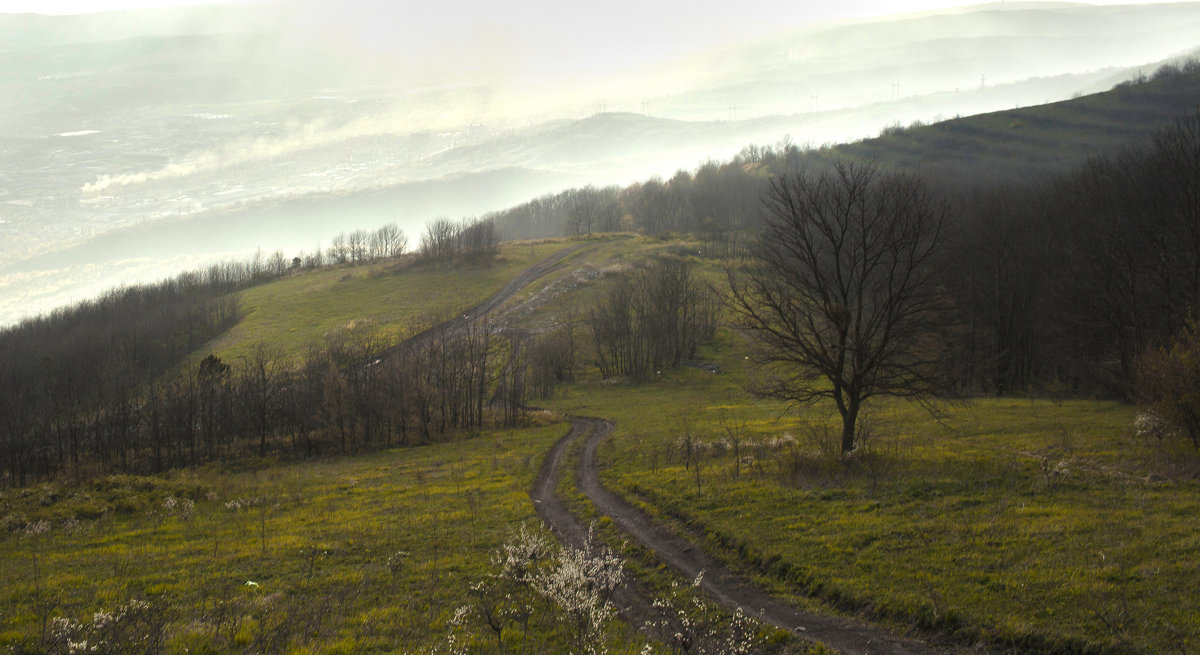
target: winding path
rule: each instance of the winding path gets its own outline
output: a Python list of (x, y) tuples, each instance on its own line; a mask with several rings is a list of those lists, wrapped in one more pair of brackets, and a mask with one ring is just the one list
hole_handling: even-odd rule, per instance
[[(769, 595), (707, 554), (703, 549), (658, 525), (645, 513), (605, 488), (600, 482), (597, 455), (598, 444), (614, 429), (610, 421), (591, 418), (571, 418), (571, 430), (551, 448), (544, 459), (532, 495), (539, 514), (562, 541), (576, 547), (584, 541), (586, 530), (555, 491), (562, 457), (572, 443), (581, 438), (585, 439), (577, 473), (577, 485), (601, 513), (611, 518), (616, 525), (686, 577), (694, 578), (703, 570), (702, 589), (731, 610), (739, 608), (746, 614), (851, 655), (874, 655), (878, 654), (919, 655), (949, 652), (923, 643), (898, 637), (861, 623), (799, 610)], [(627, 618), (641, 619), (653, 613), (644, 591), (634, 584), (613, 599)]]
[[(922, 643), (901, 638), (856, 622), (802, 611), (770, 596), (708, 555), (701, 548), (658, 525), (646, 514), (603, 487), (600, 481), (597, 454), (598, 445), (614, 428), (608, 420), (590, 418), (571, 418), (571, 430), (554, 445), (544, 458), (532, 495), (538, 513), (562, 542), (577, 547), (583, 546), (588, 531), (556, 492), (563, 455), (576, 440), (586, 437), (577, 473), (577, 485), (601, 513), (611, 518), (617, 526), (687, 577), (692, 579), (704, 570), (701, 587), (722, 604), (836, 649), (848, 655), (924, 655), (946, 652)], [(562, 249), (523, 270), (490, 299), (472, 308), (462, 315), (428, 329), (406, 340), (407, 345), (424, 342), (438, 334), (463, 328), (472, 318), (494, 311), (520, 290), (554, 269), (569, 256), (589, 245), (582, 243)], [(625, 617), (636, 625), (660, 617), (652, 605), (652, 597), (634, 581), (618, 590), (612, 599)]]

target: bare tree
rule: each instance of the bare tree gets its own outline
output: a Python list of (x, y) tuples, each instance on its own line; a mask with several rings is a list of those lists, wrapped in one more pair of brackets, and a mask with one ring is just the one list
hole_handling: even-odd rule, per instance
[(356, 230), (347, 234), (346, 241), (349, 253), (349, 257), (352, 262), (361, 262), (367, 260), (368, 249), (369, 245), (369, 234), (364, 230)]
[(281, 250), (276, 250), (267, 260), (266, 268), (269, 276), (273, 278), (281, 277), (287, 273), (289, 266), (289, 261)]
[(758, 336), (762, 349), (758, 352), (765, 375), (752, 389), (758, 394), (804, 403), (823, 398), (834, 400), (842, 419), (841, 451), (846, 454), (856, 447), (856, 422), (864, 401), (879, 394), (926, 400), (946, 391), (936, 374), (938, 351), (928, 338), (936, 328), (942, 304), (936, 287), (934, 259), (942, 242), (946, 208), (913, 176), (882, 173), (876, 166), (840, 163), (820, 175), (801, 173), (773, 179), (765, 200), (765, 225), (753, 249), (753, 257), (740, 274), (730, 269), (731, 305), (743, 325)]
[(597, 365), (604, 377), (623, 376), (642, 378), (654, 371), (677, 366), (685, 359), (693, 357), (699, 344), (713, 336), (716, 325), (716, 302), (711, 293), (701, 284), (694, 260), (678, 257), (661, 257), (647, 267), (619, 280), (605, 297), (588, 313), (588, 324), (594, 340)]
[(440, 217), (427, 223), (426, 230), (421, 239), (420, 250), (423, 257), (430, 260), (439, 260), (448, 258), (454, 255), (456, 248), (457, 227), (449, 218)]
[(598, 188), (591, 186), (585, 188), (572, 190), (565, 193), (567, 209), (566, 228), (572, 236), (590, 235), (595, 231), (610, 232), (618, 230), (622, 216), (621, 206), (617, 198), (617, 187)]
[(346, 235), (343, 233), (332, 238), (330, 247), (328, 250), (328, 257), (334, 264), (343, 264), (350, 260), (350, 252), (346, 240)]
[(267, 442), (277, 428), (277, 417), (279, 409), (279, 399), (284, 385), (283, 356), (281, 352), (263, 342), (257, 342), (244, 361), (238, 385), (248, 424), (259, 439), (259, 457), (266, 457)]
[(390, 223), (379, 228), (371, 237), (372, 249), (375, 258), (384, 258), (391, 259), (396, 258), (403, 254), (407, 246), (408, 240), (405, 234), (396, 223)]

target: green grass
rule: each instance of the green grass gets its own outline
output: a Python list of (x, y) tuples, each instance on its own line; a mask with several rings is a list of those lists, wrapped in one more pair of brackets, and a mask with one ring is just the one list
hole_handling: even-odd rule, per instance
[[(695, 534), (704, 544), (798, 605), (866, 615), (897, 627), (953, 634), (959, 641), (1045, 652), (1193, 652), (1200, 648), (1200, 617), (1193, 611), (1200, 596), (1200, 540), (1189, 517), (1200, 515), (1200, 484), (1160, 477), (1155, 450), (1131, 436), (1134, 409), (1119, 403), (988, 398), (942, 408), (939, 420), (904, 402), (880, 402), (871, 407), (874, 436), (865, 453), (844, 465), (837, 457), (833, 418), (820, 406), (793, 411), (777, 403), (751, 399), (741, 388), (749, 372), (740, 337), (726, 331), (704, 356), (721, 364), (720, 375), (686, 368), (639, 386), (587, 382), (566, 391), (548, 405), (563, 411), (614, 419), (618, 428), (601, 451), (606, 483), (665, 520)], [(699, 482), (694, 461), (686, 467), (681, 435), (690, 432), (701, 447)], [(742, 434), (740, 463), (719, 442), (728, 439), (727, 426)]]
[[(469, 601), (468, 586), (488, 572), (488, 556), (520, 522), (538, 523), (527, 493), (545, 450), (566, 431), (566, 425), (557, 422), (520, 430), (496, 431), (456, 442), (362, 456), (280, 466), (253, 473), (187, 472), (164, 478), (112, 477), (78, 487), (50, 485), (2, 492), (0, 514), (11, 526), (45, 519), (55, 526), (46, 534), (30, 538), (11, 531), (0, 542), (1, 648), (36, 653), (42, 615), (86, 617), (134, 598), (147, 599), (171, 621), (169, 652), (240, 652), (282, 621), (293, 621), (288, 648), (324, 652), (414, 652), (436, 648), (449, 630), (445, 624), (455, 609)], [(164, 508), (167, 497), (196, 503), (191, 517)], [(71, 516), (82, 523), (74, 530), (63, 527)], [(308, 634), (300, 629), (309, 623), (317, 627)]]
[(337, 267), (294, 275), (241, 292), (242, 321), (193, 355), (198, 358), (211, 353), (230, 361), (249, 355), (255, 343), (264, 342), (294, 357), (301, 356), (308, 345), (321, 343), (326, 335), (353, 328), (366, 329), (382, 341), (391, 342), (481, 302), (498, 292), (512, 277), (531, 264), (571, 245), (564, 241), (505, 244), (494, 262), (483, 264), (427, 265), (386, 263)]

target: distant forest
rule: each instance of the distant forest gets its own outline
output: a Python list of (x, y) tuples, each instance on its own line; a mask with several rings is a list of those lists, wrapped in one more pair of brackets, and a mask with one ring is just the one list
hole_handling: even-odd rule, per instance
[[(442, 219), (430, 223), (415, 255), (406, 255), (407, 237), (393, 226), (337, 236), (330, 250), (287, 258), (281, 253), (185, 274), (158, 284), (126, 288), (0, 331), (0, 484), (19, 485), (67, 472), (148, 471), (254, 455), (343, 452), (429, 441), (483, 425), (485, 405), (500, 407), (504, 422), (513, 421), (530, 393), (542, 394), (573, 375), (577, 350), (574, 328), (532, 338), (495, 335), (479, 320), (459, 331), (398, 346), (349, 333), (312, 346), (297, 369), (284, 365), (288, 358), (264, 345), (244, 362), (230, 363), (211, 358), (185, 365), (186, 356), (239, 321), (237, 290), (306, 269), (377, 260), (436, 261), (492, 256), (499, 240), (629, 231), (697, 241), (700, 257), (738, 261), (762, 223), (762, 199), (771, 177), (820, 168), (841, 157), (866, 155), (882, 167), (905, 167), (868, 150), (805, 149), (788, 143), (748, 147), (731, 160), (620, 188), (578, 188), (460, 223)], [(1055, 175), (1030, 174), (1021, 182), (992, 183), (983, 170), (970, 182), (937, 169), (914, 171), (953, 208), (940, 285), (949, 306), (946, 378), (966, 394), (1062, 394), (1127, 398), (1137, 356), (1177, 333), (1200, 303), (1200, 111), (1159, 129), (1149, 141), (1097, 156)], [(648, 366), (678, 364), (715, 328), (712, 298), (696, 291), (691, 264), (658, 262), (619, 289), (600, 309), (585, 317), (605, 374), (638, 376)], [(1140, 86), (1174, 84), (1200, 88), (1200, 66), (1192, 62), (1160, 71)], [(637, 319), (622, 325), (619, 301), (636, 308)], [(655, 342), (667, 324), (678, 338)], [(656, 294), (676, 294), (669, 300), (646, 302)]]

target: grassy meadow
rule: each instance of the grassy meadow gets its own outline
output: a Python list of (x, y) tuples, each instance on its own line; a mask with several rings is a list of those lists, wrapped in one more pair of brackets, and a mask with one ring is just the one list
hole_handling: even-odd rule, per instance
[(211, 354), (230, 361), (248, 355), (255, 344), (262, 341), (292, 356), (300, 356), (308, 345), (321, 342), (326, 335), (347, 329), (369, 330), (377, 339), (389, 343), (487, 300), (523, 269), (571, 244), (560, 240), (503, 245), (493, 263), (433, 265), (410, 261), (340, 266), (294, 275), (240, 292), (243, 318), (230, 330), (194, 354), (196, 358)]
[[(112, 476), (78, 486), (48, 485), (2, 492), (0, 514), (8, 525), (47, 523), (48, 530), (7, 531), (0, 544), (1, 651), (43, 653), (42, 625), (55, 616), (87, 619), (137, 598), (150, 603), (149, 618), (166, 626), (165, 652), (401, 653), (446, 651), (453, 611), (470, 601), (469, 588), (490, 570), (489, 555), (521, 524), (539, 524), (528, 494), (543, 454), (567, 427), (541, 414), (530, 428), (496, 431), (443, 444), (237, 472), (204, 470), (159, 477)], [(556, 635), (541, 635), (537, 650), (556, 651)]]
[(725, 330), (701, 358), (721, 368), (685, 367), (643, 384), (607, 384), (594, 380), (566, 390), (549, 406), (561, 411), (613, 419), (618, 428), (600, 450), (606, 483), (800, 606), (863, 616), (905, 631), (1016, 652), (1194, 652), (1200, 648), (1200, 619), (1193, 610), (1200, 596), (1200, 542), (1191, 520), (1200, 513), (1200, 483), (1174, 474), (1174, 463), (1196, 459), (1191, 452), (1142, 442), (1133, 435), (1134, 408), (1113, 402), (988, 397), (940, 407), (936, 417), (911, 404), (886, 400), (870, 406), (867, 447), (843, 464), (838, 455), (839, 426), (829, 407), (788, 408), (780, 403), (749, 398), (742, 387), (750, 372), (741, 336)]

